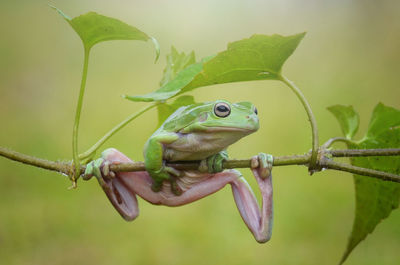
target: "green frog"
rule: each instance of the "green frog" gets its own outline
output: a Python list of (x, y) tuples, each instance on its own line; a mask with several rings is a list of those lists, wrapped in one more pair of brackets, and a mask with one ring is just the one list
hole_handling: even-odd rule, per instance
[[(272, 227), (273, 206), (272, 197), (272, 179), (271, 172), (273, 161), (273, 156), (261, 153), (251, 159), (251, 168), (260, 189), (262, 198), (261, 210), (250, 187), (239, 171), (235, 170), (223, 170), (223, 162), (228, 158), (226, 148), (243, 137), (257, 131), (259, 127), (259, 122), (257, 110), (252, 103), (248, 102), (231, 103), (224, 100), (219, 100), (212, 102), (194, 104), (182, 107), (175, 111), (147, 141), (144, 148), (144, 158), (146, 171), (134, 172), (113, 172), (109, 170), (109, 165), (132, 161), (118, 150), (112, 148), (104, 151), (101, 158), (88, 164), (83, 179), (89, 179), (95, 175), (111, 202), (125, 220), (132, 220), (136, 218), (139, 212), (136, 195), (153, 204), (171, 206), (177, 206), (187, 204), (209, 195), (221, 189), (226, 185), (230, 183), (233, 193), (235, 202), (244, 221), (256, 240), (261, 243), (266, 242), (270, 239)], [(165, 163), (176, 161), (201, 161), (199, 169), (179, 171)]]

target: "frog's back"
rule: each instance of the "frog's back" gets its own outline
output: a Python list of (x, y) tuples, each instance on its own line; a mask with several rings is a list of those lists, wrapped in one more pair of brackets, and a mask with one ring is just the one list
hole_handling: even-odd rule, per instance
[(198, 114), (209, 109), (212, 103), (199, 103), (181, 107), (176, 110), (172, 115), (168, 117), (166, 121), (161, 125), (160, 129), (164, 131), (173, 132), (177, 132), (196, 121), (199, 115)]

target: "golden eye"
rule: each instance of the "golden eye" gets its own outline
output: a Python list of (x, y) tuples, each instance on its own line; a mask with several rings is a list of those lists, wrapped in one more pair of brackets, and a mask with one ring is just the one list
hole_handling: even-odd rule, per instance
[(221, 117), (225, 117), (229, 116), (229, 115), (231, 111), (229, 104), (228, 104), (224, 102), (218, 102), (214, 107), (214, 112), (216, 116)]

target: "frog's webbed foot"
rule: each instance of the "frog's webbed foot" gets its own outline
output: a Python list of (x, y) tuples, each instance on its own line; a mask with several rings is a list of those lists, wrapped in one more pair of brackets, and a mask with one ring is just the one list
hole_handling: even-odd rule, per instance
[(98, 181), (100, 185), (106, 193), (106, 194), (110, 194), (113, 193), (118, 203), (121, 204), (122, 202), (121, 196), (117, 189), (111, 189), (110, 183), (109, 182), (116, 177), (115, 173), (114, 172), (110, 170), (110, 162), (102, 157), (88, 163), (86, 166), (85, 172), (83, 176), (84, 181), (85, 180), (90, 180), (94, 175)]
[(86, 165), (85, 174), (84, 172), (83, 178), (84, 180), (88, 180), (92, 178), (94, 176), (103, 187), (104, 185), (104, 178), (110, 179), (115, 178), (115, 173), (110, 170), (110, 162), (106, 160), (103, 158), (99, 158), (97, 159), (92, 161)]
[(160, 179), (154, 180), (151, 189), (155, 192), (159, 192), (162, 188), (164, 180), (170, 182), (171, 189), (172, 193), (178, 196), (182, 194), (183, 192), (181, 188), (177, 185), (176, 180), (178, 178), (182, 175), (180, 171), (172, 167), (169, 167), (164, 165), (160, 171), (159, 170), (158, 177), (162, 176), (161, 177)]
[(225, 150), (204, 159), (200, 162), (199, 171), (203, 172), (214, 173), (218, 173), (223, 171), (223, 165), (224, 161), (228, 160), (228, 155), (226, 151)]
[(115, 208), (125, 220), (130, 221), (136, 218), (139, 213), (136, 196), (134, 190), (129, 188), (125, 183), (122, 178), (128, 176), (128, 174), (135, 176), (136, 172), (119, 172), (115, 173), (110, 170), (110, 164), (117, 164), (123, 162), (130, 162), (131, 160), (115, 149), (111, 148), (102, 152), (102, 157), (88, 163), (82, 178), (88, 180), (95, 176), (100, 185)]
[(251, 162), (251, 168), (256, 171), (258, 176), (262, 179), (264, 179), (268, 178), (271, 174), (272, 169), (273, 165), (273, 156), (269, 154), (261, 153), (260, 153), (256, 156), (252, 157)]

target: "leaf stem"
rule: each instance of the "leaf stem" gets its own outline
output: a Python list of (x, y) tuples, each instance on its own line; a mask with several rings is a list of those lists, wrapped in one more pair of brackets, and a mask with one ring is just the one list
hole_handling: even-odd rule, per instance
[(352, 144), (353, 142), (352, 140), (347, 138), (341, 137), (333, 137), (335, 138), (331, 138), (327, 141), (321, 146), (321, 149), (327, 149), (331, 147), (333, 143), (338, 142), (343, 142), (347, 144)]
[(130, 122), (144, 113), (158, 105), (160, 103), (156, 103), (152, 104), (134, 113), (129, 116), (124, 120), (118, 124), (108, 132), (98, 141), (91, 147), (86, 151), (83, 153), (79, 155), (79, 160), (83, 160), (92, 156), (106, 141), (116, 133)]
[(71, 176), (71, 179), (73, 183), (73, 187), (76, 187), (76, 181), (80, 174), (80, 163), (78, 153), (78, 135), (79, 125), (84, 95), (87, 77), (88, 67), (90, 48), (85, 47), (84, 50), (84, 61), (82, 75), (81, 84), (80, 88), (78, 101), (77, 105), (74, 125), (73, 130), (72, 148), (73, 152), (73, 156), (74, 172), (76, 173)]
[(307, 100), (299, 88), (291, 81), (281, 74), (280, 73), (279, 78), (279, 79), (292, 89), (292, 90), (296, 95), (301, 102), (307, 113), (310, 123), (312, 131), (312, 148), (310, 161), (309, 168), (309, 172), (312, 173), (316, 170), (318, 170), (317, 161), (318, 151), (319, 147), (319, 143), (318, 130), (316, 120), (314, 115), (311, 109), (311, 107)]

